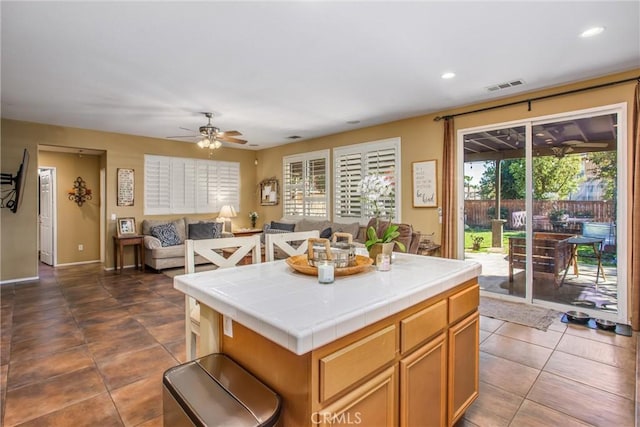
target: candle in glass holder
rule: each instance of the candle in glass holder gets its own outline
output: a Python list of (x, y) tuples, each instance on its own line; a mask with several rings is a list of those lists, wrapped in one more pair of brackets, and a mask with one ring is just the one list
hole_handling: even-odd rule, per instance
[(317, 262), (318, 276), (318, 282), (322, 284), (330, 284), (334, 282), (335, 270), (335, 266), (333, 260), (324, 260)]

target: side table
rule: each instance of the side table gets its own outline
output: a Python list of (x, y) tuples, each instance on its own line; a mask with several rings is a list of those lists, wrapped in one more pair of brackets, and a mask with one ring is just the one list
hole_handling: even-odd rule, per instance
[(145, 263), (144, 240), (144, 236), (140, 235), (124, 236), (119, 237), (114, 235), (113, 237), (114, 249), (114, 270), (118, 271), (118, 256), (119, 254), (120, 272), (122, 272), (124, 265), (124, 246), (134, 246), (135, 262), (135, 268), (138, 268), (138, 252), (140, 255), (140, 269), (144, 272)]
[(259, 228), (244, 228), (242, 229), (237, 229), (232, 231), (234, 237), (249, 236), (257, 234), (262, 233), (263, 230)]

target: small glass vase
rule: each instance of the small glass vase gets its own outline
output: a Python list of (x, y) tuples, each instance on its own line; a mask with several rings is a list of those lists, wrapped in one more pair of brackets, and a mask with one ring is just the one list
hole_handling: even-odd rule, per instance
[(369, 257), (373, 260), (374, 266), (377, 261), (377, 255), (382, 253), (389, 255), (390, 259), (392, 259), (391, 255), (395, 245), (394, 241), (389, 243), (377, 243), (372, 246), (369, 250)]

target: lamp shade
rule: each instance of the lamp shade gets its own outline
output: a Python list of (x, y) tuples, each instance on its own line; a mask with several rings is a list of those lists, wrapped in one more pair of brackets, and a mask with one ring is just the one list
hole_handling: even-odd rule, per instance
[(237, 216), (234, 208), (230, 205), (224, 205), (221, 209), (219, 213), (219, 217), (222, 218), (232, 218)]

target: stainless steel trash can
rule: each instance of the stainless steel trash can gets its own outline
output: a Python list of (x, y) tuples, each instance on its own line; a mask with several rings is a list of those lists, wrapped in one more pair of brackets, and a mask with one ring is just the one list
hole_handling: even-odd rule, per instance
[(281, 407), (281, 398), (253, 375), (227, 356), (223, 354), (212, 354), (169, 369), (163, 374), (163, 411), (164, 427), (199, 426), (270, 427), (276, 425), (280, 417)]

